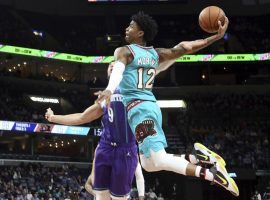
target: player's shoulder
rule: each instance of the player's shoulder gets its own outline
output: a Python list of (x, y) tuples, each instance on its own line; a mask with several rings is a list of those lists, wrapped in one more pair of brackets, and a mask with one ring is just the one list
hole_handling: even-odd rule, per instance
[(134, 54), (131, 49), (127, 46), (124, 46), (116, 48), (115, 52), (114, 53), (114, 57), (118, 59), (121, 58), (119, 59), (123, 58), (127, 59), (127, 64), (131, 63), (134, 58)]
[(117, 52), (117, 54), (121, 53), (122, 55), (122, 53), (127, 54), (125, 53), (130, 52), (130, 48), (129, 50), (128, 46), (122, 46), (117, 48), (116, 48), (114, 53), (116, 54)]

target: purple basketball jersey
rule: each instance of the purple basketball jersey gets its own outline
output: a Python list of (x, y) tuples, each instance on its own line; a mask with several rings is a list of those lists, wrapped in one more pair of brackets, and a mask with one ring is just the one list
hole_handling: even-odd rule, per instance
[(122, 96), (119, 92), (118, 90), (111, 96), (111, 100), (110, 107), (104, 106), (103, 107), (104, 115), (103, 113), (102, 124), (102, 132), (100, 141), (107, 142), (114, 142), (118, 144), (124, 144), (131, 143), (135, 144), (136, 142), (134, 134), (133, 134), (131, 129), (127, 120), (126, 108), (122, 102)]

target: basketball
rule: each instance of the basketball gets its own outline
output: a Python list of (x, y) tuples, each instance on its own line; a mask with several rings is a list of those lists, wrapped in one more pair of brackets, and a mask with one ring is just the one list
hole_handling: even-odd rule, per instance
[(223, 25), (225, 21), (225, 15), (224, 11), (220, 8), (216, 6), (211, 6), (204, 8), (201, 12), (199, 16), (199, 24), (201, 28), (205, 31), (209, 33), (213, 33), (217, 32), (219, 28), (218, 21), (220, 20), (222, 24)]

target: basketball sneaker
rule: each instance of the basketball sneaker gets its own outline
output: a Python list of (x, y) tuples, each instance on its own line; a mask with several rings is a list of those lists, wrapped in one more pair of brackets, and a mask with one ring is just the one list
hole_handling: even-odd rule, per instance
[(199, 163), (206, 164), (212, 164), (219, 163), (221, 165), (225, 167), (226, 165), (226, 163), (223, 158), (216, 153), (210, 150), (206, 147), (203, 145), (199, 143), (195, 143), (194, 145), (194, 149), (193, 153), (196, 158), (199, 162)]
[(239, 191), (237, 186), (235, 182), (229, 175), (226, 170), (224, 166), (223, 166), (218, 163), (217, 164), (213, 166), (210, 168), (210, 172), (212, 172), (214, 176), (214, 178), (213, 183), (218, 185), (224, 188), (229, 191), (235, 196), (239, 196)]

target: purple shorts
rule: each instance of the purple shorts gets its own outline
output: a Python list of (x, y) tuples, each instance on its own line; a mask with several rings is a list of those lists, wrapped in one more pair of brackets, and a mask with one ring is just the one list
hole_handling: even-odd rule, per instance
[(93, 188), (97, 191), (109, 190), (112, 196), (119, 197), (125, 196), (130, 192), (136, 168), (138, 163), (138, 159), (137, 148), (136, 144), (126, 144), (117, 146), (113, 146), (113, 145), (100, 142), (96, 150), (95, 161), (94, 176), (95, 176)]

